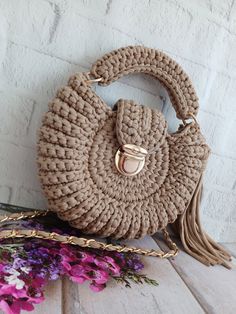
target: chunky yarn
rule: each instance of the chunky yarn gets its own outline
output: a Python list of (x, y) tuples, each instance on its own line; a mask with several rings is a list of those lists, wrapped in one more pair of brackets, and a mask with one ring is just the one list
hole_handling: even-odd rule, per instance
[[(57, 213), (59, 217), (88, 234), (95, 234), (103, 237), (124, 238), (139, 238), (147, 234), (153, 234), (176, 220), (178, 215), (184, 214), (190, 203), (209, 156), (209, 149), (200, 131), (199, 125), (195, 122), (181, 124), (179, 130), (173, 134), (167, 133), (167, 124), (161, 112), (137, 104), (130, 100), (119, 100), (112, 110), (92, 89), (89, 74), (80, 73), (71, 77), (67, 85), (59, 90), (56, 97), (49, 105), (49, 110), (45, 115), (39, 132), (38, 153), (39, 174), (43, 189), (48, 201), (48, 208)], [(97, 79), (102, 79), (98, 84), (107, 85), (124, 75), (136, 72), (144, 72), (160, 80), (167, 89), (178, 118), (185, 120), (196, 114), (198, 109), (198, 103), (196, 94), (188, 76), (176, 62), (160, 51), (139, 46), (118, 49), (106, 55), (93, 65), (90, 74)], [(124, 176), (117, 171), (114, 161), (116, 152), (122, 144), (134, 144), (145, 148), (148, 152), (143, 170), (133, 177)]]

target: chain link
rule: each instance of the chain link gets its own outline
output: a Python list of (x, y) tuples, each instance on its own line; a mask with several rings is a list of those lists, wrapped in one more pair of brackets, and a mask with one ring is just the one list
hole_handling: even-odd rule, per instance
[[(0, 239), (21, 238), (40, 238), (40, 239), (57, 241), (66, 244), (76, 245), (84, 247), (99, 249), (110, 251), (124, 252), (127, 253), (129, 252), (147, 256), (151, 256), (163, 258), (167, 258), (175, 256), (178, 254), (178, 248), (176, 244), (172, 241), (169, 234), (165, 228), (163, 231), (163, 235), (167, 244), (171, 251), (165, 252), (161, 250), (159, 251), (152, 249), (150, 250), (133, 247), (126, 246), (124, 245), (108, 244), (98, 241), (94, 239), (88, 239), (79, 237), (62, 235), (58, 234), (54, 232), (49, 232), (33, 229), (34, 230), (22, 229), (13, 229), (11, 230), (4, 230), (0, 231)], [(9, 215), (0, 216), (0, 223), (11, 221), (18, 221), (24, 219), (31, 219), (36, 217), (45, 216), (50, 212), (48, 211), (42, 211), (37, 210), (29, 212), (22, 212)]]

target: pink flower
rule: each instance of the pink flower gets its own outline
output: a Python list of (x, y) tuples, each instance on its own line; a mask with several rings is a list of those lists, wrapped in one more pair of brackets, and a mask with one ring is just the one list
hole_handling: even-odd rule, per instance
[(47, 281), (43, 278), (39, 277), (35, 277), (35, 274), (34, 273), (30, 273), (29, 276), (30, 278), (34, 278), (33, 279), (30, 284), (31, 287), (36, 288), (40, 288), (46, 285), (47, 283)]
[(16, 300), (14, 300), (8, 303), (7, 301), (3, 300), (1, 300), (0, 303), (0, 308), (7, 314), (20, 314), (21, 310), (31, 311), (34, 310), (34, 306), (30, 303), (26, 301)]
[(60, 249), (60, 254), (62, 258), (68, 261), (72, 261), (76, 259), (76, 255), (75, 257), (74, 251), (73, 253), (72, 250), (68, 249), (69, 248), (65, 246)]
[[(30, 302), (35, 303), (41, 303), (44, 299), (43, 292), (37, 288), (32, 287), (32, 286), (23, 288), (25, 289), (23, 289), (18, 290), (14, 285), (11, 285), (5, 284), (0, 286), (0, 299), (8, 295), (16, 299), (20, 299), (22, 298), (26, 299)], [(35, 285), (37, 281), (35, 278), (36, 282), (34, 282)]]
[[(15, 285), (11, 285), (5, 284), (0, 287), (0, 308), (8, 314), (19, 314), (22, 308), (29, 311), (34, 309), (33, 305), (29, 302), (28, 301), (27, 293), (24, 289), (18, 290)], [(24, 298), (24, 302), (20, 300)]]
[(86, 252), (78, 252), (77, 254), (77, 258), (83, 263), (93, 263), (94, 261), (94, 257), (90, 254)]
[(73, 250), (70, 248), (65, 246), (64, 245), (60, 251), (61, 259), (62, 257), (61, 263), (63, 267), (64, 267), (66, 271), (70, 271), (72, 266), (70, 265), (73, 263), (79, 264), (79, 265), (83, 263), (93, 263), (94, 261), (94, 257), (90, 254), (86, 252), (83, 252), (79, 250)]
[(82, 262), (93, 262), (94, 258), (93, 255), (87, 252), (85, 252), (77, 248), (77, 249), (69, 247), (65, 245), (61, 248), (60, 252), (61, 256), (66, 257), (72, 261), (79, 260)]
[(86, 277), (85, 275), (86, 269), (84, 266), (78, 265), (74, 265), (74, 267), (73, 265), (68, 273), (72, 281), (76, 282), (80, 284), (81, 284), (88, 279)]
[(90, 285), (90, 289), (95, 292), (99, 292), (103, 290), (106, 286), (105, 284), (97, 284), (94, 282), (93, 281)]
[(20, 314), (21, 310), (32, 311), (34, 308), (33, 304), (41, 303), (44, 299), (43, 292), (39, 288), (40, 285), (42, 285), (42, 280), (35, 278), (32, 283), (37, 287), (29, 286), (25, 285), (23, 289), (17, 289), (16, 285), (13, 285), (5, 283), (0, 284), (0, 308), (7, 314)]
[(34, 287), (30, 286), (29, 288), (28, 286), (27, 295), (28, 301), (35, 304), (38, 304), (44, 301), (45, 299), (42, 289), (41, 291), (38, 286)]
[(107, 271), (112, 273), (112, 275), (120, 275), (121, 270), (119, 265), (117, 265), (113, 258), (112, 258), (108, 256), (103, 256), (105, 257), (96, 257), (94, 261), (94, 262), (99, 268)]
[(4, 264), (0, 264), (0, 273), (4, 272), (5, 265)]
[(103, 284), (107, 282), (109, 278), (109, 276), (107, 272), (103, 270), (98, 269), (94, 269), (91, 267), (85, 264), (86, 265), (81, 264), (83, 265), (77, 265), (71, 266), (71, 268), (68, 273), (72, 281), (79, 283), (82, 283), (87, 280), (91, 280), (95, 282), (97, 284)]
[(70, 249), (69, 251), (67, 247), (62, 247), (64, 248), (60, 249), (60, 254), (62, 259), (61, 262), (62, 266), (66, 269), (65, 270), (69, 271), (71, 268), (71, 267), (70, 263), (76, 260), (76, 257), (75, 256), (71, 251)]
[(4, 284), (0, 286), (0, 296), (7, 295), (11, 295), (16, 298), (23, 297), (27, 297), (26, 291), (23, 289), (19, 289), (21, 290), (16, 289), (15, 285)]
[(107, 272), (106, 271), (93, 269), (91, 268), (90, 270), (86, 272), (86, 277), (88, 280), (92, 280), (93, 281), (97, 284), (103, 284), (107, 282), (109, 278), (109, 276)]

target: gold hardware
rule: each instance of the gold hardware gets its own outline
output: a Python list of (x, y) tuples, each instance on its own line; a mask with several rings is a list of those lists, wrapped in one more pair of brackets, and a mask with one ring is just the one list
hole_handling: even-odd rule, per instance
[(137, 174), (143, 169), (145, 162), (145, 158), (148, 153), (147, 150), (139, 146), (137, 146), (133, 144), (125, 144), (120, 147), (116, 153), (115, 158), (115, 164), (118, 171), (122, 174), (126, 176), (133, 176)]
[(182, 121), (185, 127), (187, 124), (186, 120), (191, 119), (193, 120), (195, 124), (198, 124), (198, 122), (195, 115), (193, 113), (189, 112), (188, 111), (189, 118), (185, 119), (182, 119)]
[[(68, 236), (59, 234), (52, 232), (47, 232), (39, 230), (17, 229), (13, 229), (11, 230), (0, 230), (0, 239), (19, 238), (34, 238), (36, 237), (40, 239), (53, 240), (59, 242), (73, 245), (77, 245), (83, 247), (87, 247), (104, 250), (111, 251), (123, 252), (128, 253), (134, 253), (142, 255), (149, 256), (164, 258), (175, 257), (178, 253), (178, 248), (175, 243), (171, 240), (170, 236), (166, 229), (163, 230), (163, 235), (167, 244), (171, 251), (165, 252), (161, 250), (159, 251), (151, 249), (146, 250), (134, 247), (129, 247), (124, 245), (108, 244), (92, 239), (81, 238), (73, 236)], [(49, 211), (38, 211), (15, 214), (8, 216), (0, 216), (0, 223), (8, 221), (19, 221), (19, 217), (23, 217), (22, 219), (39, 217), (47, 215), (50, 212)]]
[[(86, 80), (86, 83), (90, 84), (93, 83), (100, 82), (102, 80), (101, 76), (100, 78), (90, 79)], [(89, 72), (86, 74), (89, 76), (92, 74)]]
[(196, 117), (193, 113), (189, 112), (190, 117), (191, 117), (196, 124), (198, 124), (197, 118)]

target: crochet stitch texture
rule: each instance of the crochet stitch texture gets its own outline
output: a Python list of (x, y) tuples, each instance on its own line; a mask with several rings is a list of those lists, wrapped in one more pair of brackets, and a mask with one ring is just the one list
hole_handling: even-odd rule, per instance
[[(45, 115), (39, 132), (38, 151), (39, 174), (43, 189), (48, 201), (48, 208), (57, 213), (60, 218), (69, 222), (72, 226), (80, 229), (85, 233), (98, 235), (104, 237), (110, 236), (114, 238), (139, 238), (147, 234), (153, 234), (176, 220), (177, 216), (185, 211), (189, 203), (206, 164), (209, 154), (209, 149), (197, 123), (193, 122), (181, 126), (175, 134), (167, 133), (167, 123), (161, 112), (135, 103), (131, 100), (119, 100), (113, 110), (94, 92), (89, 81), (89, 76), (85, 73), (80, 73), (71, 77), (67, 85), (59, 90), (56, 97), (49, 105), (49, 110)], [(197, 115), (198, 100), (191, 82), (187, 75), (177, 63), (162, 52), (139, 46), (118, 49), (106, 55), (94, 64), (91, 70), (93, 77), (102, 79), (99, 85), (107, 85), (126, 74), (142, 72), (157, 78), (167, 89), (178, 118), (184, 120), (190, 118), (191, 114)], [(127, 177), (119, 173), (114, 162), (115, 155), (119, 147), (124, 144), (134, 144), (145, 148), (148, 152), (143, 170), (133, 177)]]

